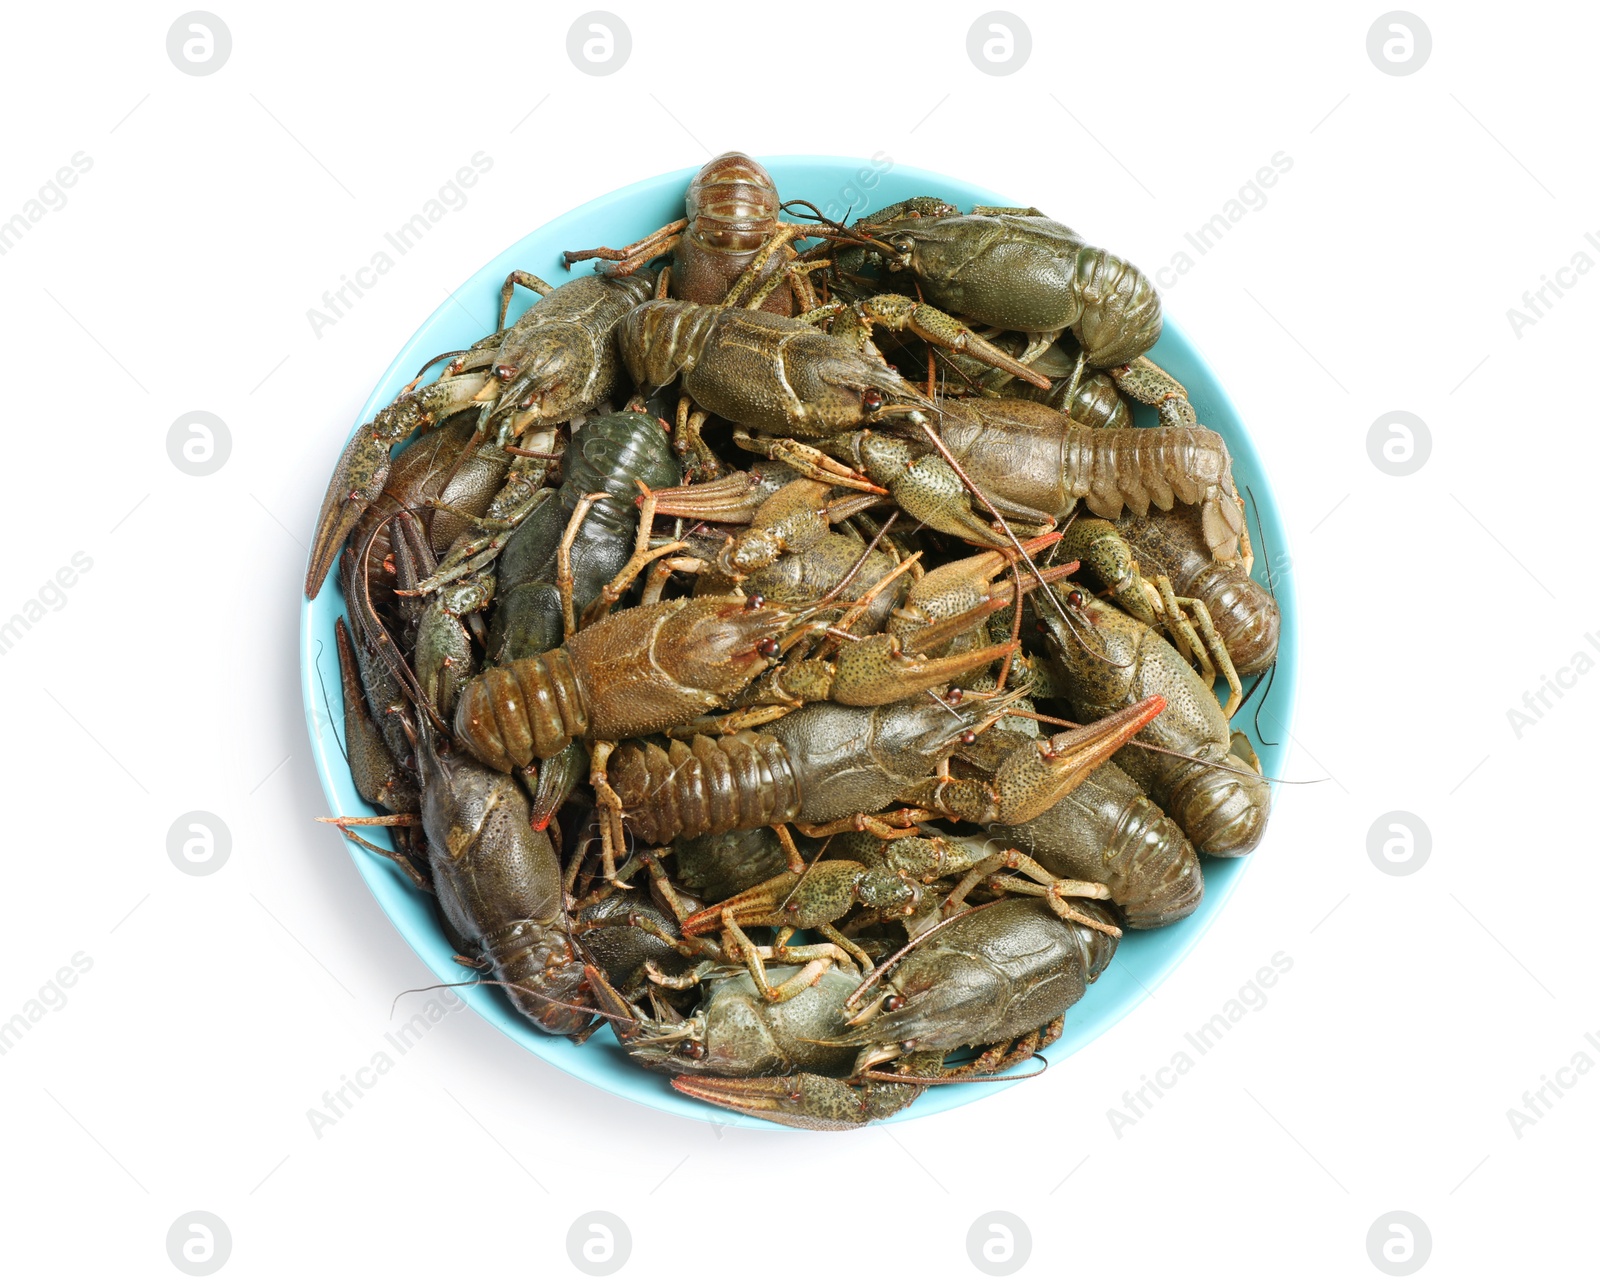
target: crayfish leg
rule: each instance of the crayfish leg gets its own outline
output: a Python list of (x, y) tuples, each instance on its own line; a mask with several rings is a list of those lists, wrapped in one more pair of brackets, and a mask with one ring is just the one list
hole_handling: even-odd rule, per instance
[(516, 286), (520, 285), (535, 292), (542, 297), (550, 294), (555, 289), (533, 274), (522, 270), (513, 270), (507, 277), (502, 285), (498, 325), (497, 330), (503, 330), (510, 302)]
[(601, 259), (609, 262), (606, 271), (608, 276), (626, 276), (651, 259), (671, 252), (677, 245), (689, 221), (685, 218), (673, 222), (624, 247), (616, 249), (600, 247), (563, 253), (564, 266), (569, 270), (574, 263), (591, 259)]
[(616, 745), (602, 740), (592, 743), (589, 780), (594, 792), (599, 815), (598, 823), (602, 845), (603, 876), (611, 884), (620, 888), (630, 888), (617, 877), (616, 857), (619, 852), (625, 852), (627, 844), (623, 828), (623, 802), (609, 783), (607, 772), (609, 758)]
[(1131, 363), (1112, 369), (1110, 373), (1119, 391), (1135, 401), (1156, 408), (1161, 425), (1195, 427), (1198, 422), (1186, 388), (1171, 375), (1147, 357), (1141, 356)]

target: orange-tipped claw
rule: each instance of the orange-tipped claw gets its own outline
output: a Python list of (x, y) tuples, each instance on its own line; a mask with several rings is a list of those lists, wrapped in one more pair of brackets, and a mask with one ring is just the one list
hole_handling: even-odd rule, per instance
[(742, 525), (751, 523), (761, 501), (770, 493), (756, 474), (736, 471), (714, 481), (659, 489), (654, 492), (656, 515), (688, 518), (708, 522)]
[(368, 426), (357, 432), (347, 445), (339, 461), (322, 504), (310, 553), (304, 591), (308, 599), (314, 599), (318, 594), (344, 542), (367, 509), (379, 496), (389, 475), (391, 441)]
[(798, 1077), (779, 1077), (740, 1079), (685, 1075), (673, 1079), (671, 1085), (683, 1094), (718, 1107), (793, 1126), (810, 1126), (800, 1121), (802, 1095)]
[(682, 923), (685, 935), (712, 934), (722, 927), (725, 912), (740, 926), (782, 926), (809, 929), (828, 924), (843, 916), (856, 903), (858, 882), (866, 869), (855, 861), (823, 859), (811, 864), (801, 873), (785, 871), (735, 896), (693, 914)]
[(1056, 734), (1043, 747), (1033, 743), (1008, 757), (995, 773), (994, 785), (998, 798), (993, 820), (1010, 826), (1032, 820), (1066, 796), (1164, 710), (1167, 700), (1158, 693), (1084, 727)]
[[(996, 549), (944, 564), (930, 571), (913, 586), (905, 608), (896, 613), (909, 644), (919, 651), (929, 651), (977, 625), (990, 613), (1013, 604), (1018, 582), (1010, 577), (998, 585), (996, 579), (1016, 563), (1015, 551)], [(1026, 593), (1069, 576), (1080, 566), (1075, 560), (1021, 575), (1021, 590)], [(1019, 543), (1030, 558), (1061, 541), (1062, 533), (1052, 532)], [(970, 606), (957, 615), (951, 611), (962, 604)]]
[(846, 1130), (886, 1118), (908, 1105), (921, 1093), (922, 1086), (900, 1083), (870, 1081), (857, 1085), (807, 1072), (792, 1076), (740, 1079), (690, 1075), (673, 1078), (672, 1085), (677, 1091), (708, 1104), (805, 1130)]
[(800, 880), (800, 874), (784, 872), (722, 902), (705, 908), (684, 919), (681, 930), (687, 936), (700, 936), (714, 933), (722, 928), (724, 911), (730, 913), (738, 925), (764, 925), (777, 923), (768, 919), (777, 917), (783, 904)]
[(1100, 720), (1075, 730), (1066, 730), (1050, 738), (1050, 756), (1057, 759), (1078, 757), (1088, 754), (1104, 758), (1122, 747), (1166, 708), (1166, 697), (1154, 694)]
[[(928, 688), (946, 685), (958, 678), (983, 669), (1009, 655), (1016, 647), (1009, 642), (940, 659), (907, 655), (895, 635), (878, 635), (852, 642), (840, 650), (830, 698), (846, 706), (875, 706), (908, 698)], [(973, 615), (981, 622), (992, 610), (984, 606), (950, 620), (955, 623)]]

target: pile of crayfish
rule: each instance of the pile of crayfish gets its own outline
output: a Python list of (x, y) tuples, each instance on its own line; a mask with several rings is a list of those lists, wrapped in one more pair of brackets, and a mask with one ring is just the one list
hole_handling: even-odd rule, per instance
[[(336, 565), (348, 609), (337, 625), (346, 754), (371, 816), (328, 819), (431, 892), (458, 956), (542, 1031), (581, 1040), (608, 1023), (626, 1054), (698, 1100), (793, 1126), (837, 1130), (887, 1118), (941, 1082), (1007, 1077), (1061, 1034), (1064, 1014), (1107, 966), (1124, 931), (1164, 926), (1193, 912), (1204, 892), (1200, 855), (1242, 856), (1262, 839), (1271, 793), (1248, 737), (1230, 728), (1248, 676), (1266, 676), (1278, 650), (1279, 608), (1251, 571), (1249, 531), (1224, 440), (1198, 424), (1185, 387), (1145, 356), (1162, 331), (1158, 293), (1139, 269), (1033, 209), (957, 208), (934, 196), (913, 198), (844, 224), (780, 195), (759, 163), (733, 152), (707, 163), (687, 189), (684, 218), (627, 246), (566, 252), (600, 266), (553, 285), (520, 270), (504, 282), (496, 332), (435, 360), (349, 441), (323, 501), (305, 585), (314, 598)], [(389, 827), (389, 847), (356, 829)], [(538, 298), (507, 323), (521, 291)]]

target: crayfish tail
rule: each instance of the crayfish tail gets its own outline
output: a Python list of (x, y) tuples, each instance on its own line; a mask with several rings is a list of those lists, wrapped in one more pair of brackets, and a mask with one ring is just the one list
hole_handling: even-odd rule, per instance
[(690, 744), (672, 739), (665, 748), (652, 743), (626, 742), (613, 753), (608, 766), (608, 780), (620, 796), (630, 830), (647, 845), (663, 844), (676, 837), (687, 838), (789, 822), (798, 816), (801, 800), (799, 786), (785, 750), (772, 736), (757, 732), (744, 732), (715, 739), (697, 735)]

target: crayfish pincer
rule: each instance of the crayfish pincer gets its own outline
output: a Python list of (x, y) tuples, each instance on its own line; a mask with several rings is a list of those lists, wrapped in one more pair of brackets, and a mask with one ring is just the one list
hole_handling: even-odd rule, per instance
[[(819, 1073), (844, 1073), (851, 1067), (851, 1052), (820, 1044), (823, 1039), (843, 1036), (847, 1031), (842, 1007), (849, 994), (862, 983), (859, 971), (841, 966), (819, 975), (813, 984), (778, 1002), (764, 1000), (743, 969), (708, 981), (706, 1002), (688, 1018), (651, 1018), (610, 991), (599, 976), (592, 983), (602, 995), (621, 1046), (640, 1065), (674, 1074), (699, 1073), (744, 1077), (791, 1073), (802, 1069)], [(782, 981), (798, 972), (798, 967), (771, 967), (771, 976)]]
[(542, 1030), (554, 1034), (576, 1034), (588, 1027), (593, 1002), (585, 972), (567, 928), (562, 903), (560, 866), (548, 835), (530, 827), (528, 801), (514, 780), (456, 754), (437, 754), (428, 735), (419, 740), (422, 781), (422, 816), (435, 890), (442, 915), (456, 936), (479, 950), (497, 980), (506, 985), (513, 1006)]

